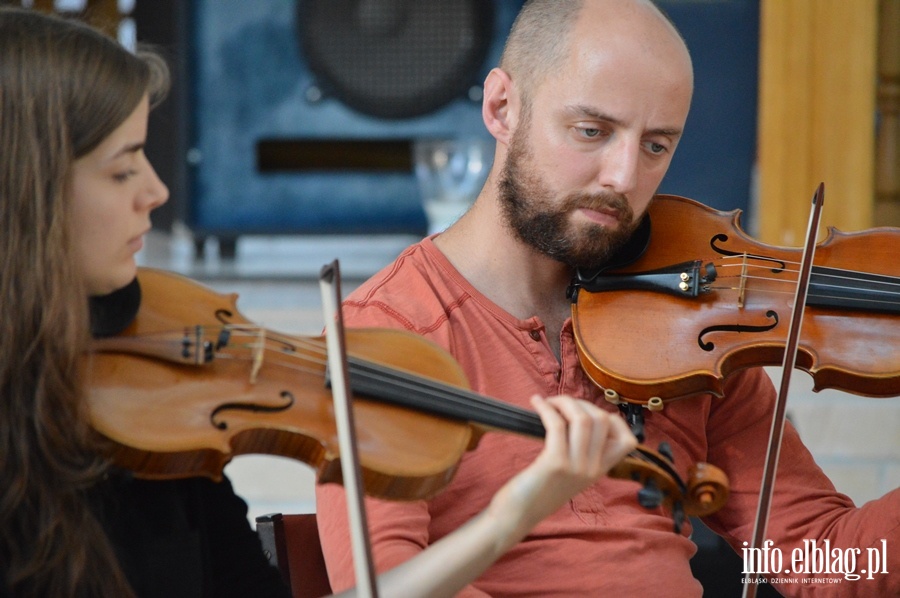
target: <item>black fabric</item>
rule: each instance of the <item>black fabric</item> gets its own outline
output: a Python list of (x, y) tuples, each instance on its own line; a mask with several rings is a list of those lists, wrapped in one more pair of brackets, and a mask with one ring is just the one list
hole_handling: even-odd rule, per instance
[(264, 555), (257, 535), (248, 522), (246, 504), (235, 494), (227, 478), (218, 483), (202, 478), (167, 481), (136, 480), (126, 475), (113, 475), (94, 491), (93, 503), (132, 587), (142, 598), (261, 597), (289, 597), (290, 593), (276, 568), (270, 566)]
[(139, 310), (141, 299), (141, 291), (137, 277), (130, 284), (107, 295), (92, 297), (89, 300), (91, 331), (94, 338), (102, 338), (116, 335), (125, 330), (134, 319)]

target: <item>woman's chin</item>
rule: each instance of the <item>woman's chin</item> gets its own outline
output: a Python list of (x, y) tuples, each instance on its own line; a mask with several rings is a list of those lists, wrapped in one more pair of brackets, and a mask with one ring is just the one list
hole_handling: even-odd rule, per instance
[(88, 294), (91, 296), (101, 296), (109, 294), (128, 285), (135, 277), (137, 273), (137, 266), (133, 265), (128, 268), (120, 268), (114, 274), (110, 273), (101, 277), (95, 277), (89, 278), (87, 284)]

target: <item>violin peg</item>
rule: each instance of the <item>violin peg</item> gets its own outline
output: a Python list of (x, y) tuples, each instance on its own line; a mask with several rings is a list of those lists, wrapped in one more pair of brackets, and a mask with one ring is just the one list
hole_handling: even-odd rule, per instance
[(632, 432), (638, 440), (638, 442), (643, 443), (645, 438), (644, 433), (644, 419), (642, 411), (642, 406), (638, 404), (625, 402), (623, 401), (618, 404), (619, 409), (629, 424)]
[(642, 489), (638, 491), (637, 498), (639, 504), (643, 507), (649, 509), (655, 509), (661, 505), (664, 497), (661, 489), (656, 484), (654, 480), (651, 479), (647, 481)]
[(664, 406), (664, 402), (661, 398), (657, 396), (658, 397), (651, 397), (647, 402), (647, 406), (648, 410), (656, 412), (663, 410)]
[(686, 517), (682, 502), (677, 500), (673, 505), (672, 510), (672, 514), (674, 526), (674, 531), (676, 534), (680, 534), (684, 523), (686, 521)]
[(606, 401), (614, 405), (618, 405), (622, 402), (619, 395), (617, 391), (608, 388), (604, 390), (604, 397)]
[(674, 463), (674, 457), (672, 452), (671, 447), (667, 442), (661, 442), (658, 447), (658, 452), (666, 458), (670, 463)]

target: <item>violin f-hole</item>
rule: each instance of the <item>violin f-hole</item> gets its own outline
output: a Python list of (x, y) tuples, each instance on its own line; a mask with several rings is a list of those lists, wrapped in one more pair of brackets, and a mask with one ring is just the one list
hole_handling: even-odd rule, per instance
[(724, 247), (717, 246), (717, 242), (727, 242), (729, 238), (728, 234), (720, 233), (712, 237), (709, 244), (711, 249), (722, 255), (733, 257), (740, 256), (746, 258), (770, 262), (778, 265), (771, 270), (776, 274), (785, 270), (786, 266), (785, 262), (776, 258), (725, 249)]
[(290, 391), (284, 390), (280, 394), (281, 398), (287, 401), (281, 405), (266, 405), (250, 403), (226, 403), (221, 405), (214, 409), (210, 415), (210, 422), (216, 429), (223, 430), (228, 430), (228, 425), (226, 421), (217, 421), (217, 417), (224, 411), (243, 411), (257, 413), (276, 413), (288, 410), (292, 407), (295, 401), (294, 395)]
[(709, 352), (715, 349), (715, 344), (712, 342), (704, 341), (704, 336), (711, 333), (717, 332), (760, 333), (769, 331), (776, 327), (779, 322), (779, 316), (774, 310), (770, 310), (765, 313), (767, 318), (774, 320), (772, 324), (755, 326), (737, 324), (729, 325), (720, 325), (710, 326), (703, 329), (698, 336), (698, 344), (702, 350)]

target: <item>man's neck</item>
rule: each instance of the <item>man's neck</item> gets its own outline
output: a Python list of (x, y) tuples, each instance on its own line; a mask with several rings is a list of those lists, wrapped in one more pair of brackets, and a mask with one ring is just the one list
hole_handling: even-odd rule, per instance
[(435, 244), (460, 273), (480, 292), (497, 305), (518, 319), (537, 317), (544, 323), (551, 345), (558, 344), (559, 331), (570, 312), (570, 304), (564, 294), (571, 277), (570, 268), (537, 252), (520, 241), (507, 226), (496, 201), (483, 196), (461, 220), (435, 239)]

